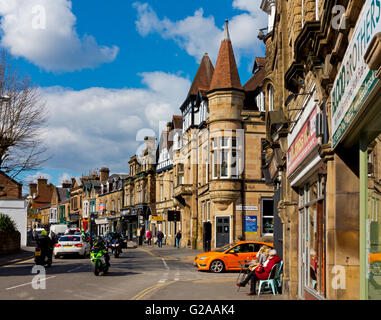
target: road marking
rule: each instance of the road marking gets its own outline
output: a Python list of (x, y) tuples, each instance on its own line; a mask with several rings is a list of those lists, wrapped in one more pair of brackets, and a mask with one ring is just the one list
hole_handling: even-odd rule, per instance
[(174, 282), (175, 281), (171, 281), (164, 284), (157, 284), (148, 288), (145, 289), (130, 299), (133, 300), (141, 300), (144, 296), (153, 291), (157, 289), (159, 289), (165, 286), (167, 286)]
[(162, 258), (162, 260), (167, 270), (168, 269), (169, 270), (170, 269), (166, 262), (164, 258)]
[(177, 272), (176, 272), (174, 280), (177, 281), (179, 281), (180, 273), (180, 272), (178, 269)]
[[(33, 281), (31, 282), (19, 285), (13, 287), (7, 288), (4, 290), (9, 290), (24, 286), (29, 285), (33, 283)], [(52, 278), (54, 278), (57, 276), (50, 276), (52, 277), (49, 277), (45, 278), (39, 280), (41, 281), (45, 281)]]
[(83, 267), (83, 265), (79, 266), (67, 271), (69, 273), (75, 270), (79, 269)]

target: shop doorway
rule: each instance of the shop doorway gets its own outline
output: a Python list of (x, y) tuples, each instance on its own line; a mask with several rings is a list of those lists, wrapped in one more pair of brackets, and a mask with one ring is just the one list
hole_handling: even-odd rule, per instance
[(230, 217), (216, 217), (216, 248), (221, 247), (229, 243), (230, 241)]

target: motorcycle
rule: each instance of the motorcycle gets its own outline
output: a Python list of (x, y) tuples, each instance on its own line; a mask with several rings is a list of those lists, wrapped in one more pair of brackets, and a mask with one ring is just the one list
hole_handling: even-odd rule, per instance
[(121, 247), (120, 243), (117, 239), (113, 239), (111, 242), (111, 247), (112, 253), (113, 253), (115, 258), (118, 258), (121, 252)]
[(105, 258), (105, 251), (101, 249), (93, 249), (90, 253), (90, 257), (93, 267), (94, 275), (97, 276), (98, 276), (100, 272), (102, 272), (104, 276), (108, 271), (109, 267), (107, 265)]
[(35, 264), (38, 265), (44, 266), (51, 267), (52, 263), (52, 255), (46, 254), (46, 250), (42, 250), (42, 248), (40, 247), (36, 247), (35, 252)]

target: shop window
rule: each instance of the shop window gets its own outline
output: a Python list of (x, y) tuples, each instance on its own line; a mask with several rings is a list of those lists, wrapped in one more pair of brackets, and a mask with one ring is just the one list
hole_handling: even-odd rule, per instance
[(273, 235), (274, 223), (274, 222), (273, 199), (263, 199), (261, 200), (262, 220), (262, 224), (261, 222), (262, 230), (262, 235)]
[(324, 208), (323, 189), (322, 178), (319, 179), (299, 189), (300, 234), (299, 235), (301, 252), (300, 256), (301, 266), (300, 264), (301, 280), (301, 288), (307, 289), (321, 296), (324, 296), (325, 290), (324, 265), (325, 265), (324, 257), (325, 247), (324, 224)]

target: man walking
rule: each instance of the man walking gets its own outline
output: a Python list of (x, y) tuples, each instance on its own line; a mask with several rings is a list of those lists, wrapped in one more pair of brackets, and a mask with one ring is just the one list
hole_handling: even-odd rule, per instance
[(164, 236), (163, 232), (162, 231), (158, 231), (157, 236), (158, 247), (162, 248), (160, 247), (162, 247), (162, 243)]
[(182, 235), (181, 236), (181, 231), (179, 230), (176, 235), (176, 245), (178, 249), (180, 246), (180, 242)]

